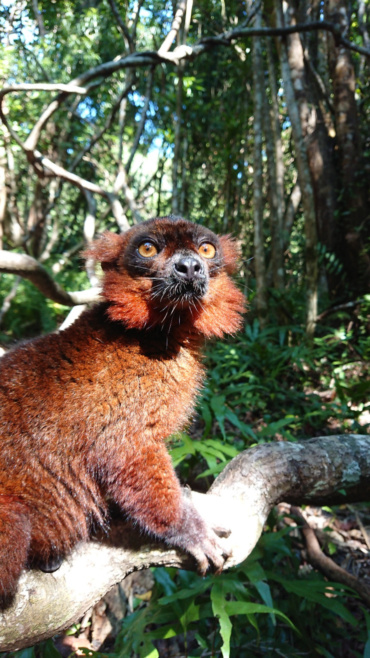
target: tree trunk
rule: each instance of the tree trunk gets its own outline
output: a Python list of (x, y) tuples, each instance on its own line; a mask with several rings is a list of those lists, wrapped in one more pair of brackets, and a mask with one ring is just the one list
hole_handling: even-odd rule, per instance
[[(318, 264), (316, 218), (315, 212), (313, 192), (307, 154), (301, 122), (299, 107), (295, 97), (293, 82), (293, 71), (290, 67), (285, 40), (280, 40), (280, 57), (285, 96), (291, 123), (300, 188), (301, 188), (305, 227), (306, 286), (307, 294), (306, 329), (309, 336), (313, 335), (316, 327), (318, 294), (317, 288), (318, 284)], [(282, 27), (283, 23), (281, 5), (280, 0), (275, 0), (276, 20), (277, 27)]]
[(172, 213), (175, 215), (179, 214), (180, 202), (180, 197), (179, 182), (181, 167), (180, 163), (181, 155), (181, 127), (182, 115), (183, 93), (183, 64), (180, 63), (177, 70), (178, 72), (177, 97), (176, 104), (176, 113), (174, 119), (174, 150), (172, 168)]
[[(299, 107), (302, 131), (306, 146), (314, 196), (318, 235), (329, 256), (334, 250), (335, 218), (337, 186), (337, 178), (334, 163), (334, 149), (332, 143), (333, 139), (329, 137), (328, 130), (332, 129), (331, 118), (327, 119), (328, 126), (324, 123), (323, 104), (327, 99), (320, 98), (316, 90), (319, 83), (314, 66), (315, 56), (315, 48), (311, 48), (313, 56), (311, 59), (309, 44), (312, 36), (306, 37), (297, 33), (290, 35), (287, 39), (288, 59), (292, 74), (295, 96)], [(293, 25), (297, 23), (293, 1), (289, 0), (289, 9), (285, 15), (287, 24)], [(331, 269), (328, 273), (329, 287), (334, 294), (339, 282)], [(299, 5), (300, 13), (298, 17), (298, 22), (309, 22), (310, 16), (307, 6), (302, 16), (304, 8)], [(315, 35), (313, 44), (317, 45), (319, 37)]]
[(7, 207), (7, 197), (6, 174), (6, 152), (5, 145), (0, 144), (0, 249), (4, 248), (3, 247), (4, 228), (6, 211)]
[[(284, 286), (284, 260), (283, 256), (284, 248), (284, 229), (283, 225), (284, 205), (284, 167), (279, 112), (278, 97), (272, 49), (272, 41), (267, 38), (267, 54), (270, 96), (271, 104), (269, 110), (269, 118), (271, 129), (273, 153), (271, 155), (271, 202), (272, 227), (271, 236), (271, 254), (273, 281), (273, 285), (277, 290), (282, 290)], [(268, 144), (270, 140), (266, 133), (266, 141)]]
[[(347, 211), (340, 214), (340, 225), (338, 251), (347, 273), (348, 282), (356, 294), (370, 291), (370, 260), (366, 250), (365, 241), (369, 238), (368, 223), (369, 210), (366, 198), (366, 188), (368, 184), (362, 171), (362, 148), (358, 116), (355, 96), (356, 84), (356, 78), (350, 52), (340, 44), (336, 44), (331, 34), (329, 40), (329, 61), (333, 83), (336, 134), (339, 151), (341, 182), (340, 190), (341, 200), (341, 207)], [(327, 19), (341, 26), (345, 33), (348, 29), (347, 10), (345, 0), (328, 0), (327, 7)]]
[[(253, 71), (254, 99), (254, 149), (253, 154), (254, 184), (253, 191), (254, 241), (255, 269), (256, 277), (256, 291), (257, 311), (261, 328), (266, 324), (267, 314), (267, 290), (264, 245), (263, 218), (263, 182), (262, 159), (263, 104), (264, 84), (264, 74), (262, 62), (262, 43), (260, 37), (256, 37), (253, 41), (252, 51)], [(255, 28), (260, 28), (262, 23), (260, 11), (256, 14)]]

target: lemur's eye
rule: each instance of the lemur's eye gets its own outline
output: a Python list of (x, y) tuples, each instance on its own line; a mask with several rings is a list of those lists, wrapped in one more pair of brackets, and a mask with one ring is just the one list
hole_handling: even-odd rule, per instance
[(158, 250), (157, 248), (152, 242), (146, 241), (139, 245), (138, 250), (139, 254), (143, 257), (148, 258), (153, 257), (158, 254)]
[(210, 259), (214, 258), (216, 253), (216, 248), (210, 243), (205, 242), (201, 244), (198, 250), (198, 252), (201, 256), (205, 258)]

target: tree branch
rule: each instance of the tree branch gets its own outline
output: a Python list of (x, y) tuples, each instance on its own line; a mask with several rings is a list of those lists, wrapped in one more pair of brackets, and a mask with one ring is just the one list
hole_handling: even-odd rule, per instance
[[(325, 30), (332, 33), (336, 42), (370, 58), (370, 51), (348, 41), (343, 35), (341, 26), (325, 21), (319, 21), (276, 28), (265, 27), (257, 28), (239, 27), (212, 37), (206, 37), (197, 42), (194, 46), (180, 45), (170, 52), (168, 50), (179, 27), (186, 5), (186, 0), (181, 0), (175, 15), (172, 28), (158, 52), (152, 51), (134, 52), (125, 57), (120, 57), (90, 69), (67, 84), (54, 84), (42, 83), (13, 85), (0, 90), (0, 117), (14, 140), (25, 152), (29, 161), (41, 177), (45, 175), (44, 168), (51, 172), (54, 176), (58, 176), (81, 188), (104, 196), (109, 200), (118, 223), (125, 224), (123, 209), (118, 207), (119, 201), (108, 192), (57, 165), (37, 151), (36, 147), (42, 131), (49, 119), (71, 93), (86, 94), (95, 86), (101, 83), (96, 80), (107, 78), (115, 72), (127, 68), (150, 66), (154, 67), (160, 63), (171, 62), (176, 65), (188, 59), (192, 59), (213, 48), (223, 45), (230, 45), (234, 40), (257, 36), (283, 36), (297, 32), (307, 32), (317, 30)], [(60, 92), (44, 110), (31, 131), (24, 143), (9, 123), (3, 105), (3, 99), (8, 94), (21, 91), (56, 91)], [(112, 0), (111, 7), (116, 7)]]
[(360, 595), (366, 605), (370, 607), (370, 589), (357, 578), (338, 565), (329, 557), (325, 555), (322, 551), (314, 530), (310, 527), (300, 509), (292, 505), (291, 512), (298, 520), (300, 528), (306, 543), (307, 557), (312, 566), (323, 573), (329, 579), (343, 584), (350, 587)]
[[(125, 57), (116, 59), (102, 64), (87, 71), (73, 80), (67, 85), (51, 85), (61, 92), (45, 110), (32, 130), (28, 138), (23, 146), (18, 137), (15, 139), (27, 150), (35, 149), (42, 129), (48, 120), (66, 98), (69, 93), (87, 93), (92, 87), (86, 86), (89, 82), (101, 77), (105, 78), (122, 69), (133, 67), (150, 66), (171, 61), (176, 64), (181, 60), (192, 59), (216, 46), (229, 45), (237, 39), (258, 36), (283, 36), (297, 32), (307, 32), (319, 30), (324, 30), (332, 33), (337, 43), (366, 56), (370, 58), (370, 51), (354, 44), (342, 36), (341, 27), (327, 21), (314, 21), (309, 23), (276, 28), (267, 27), (255, 28), (236, 28), (215, 36), (205, 37), (199, 41), (192, 47), (185, 45), (178, 46), (173, 52), (146, 51), (133, 53)], [(7, 128), (11, 130), (2, 107), (2, 101), (5, 95), (11, 92), (31, 90), (49, 90), (50, 85), (45, 84), (37, 85), (20, 85), (3, 88), (0, 93), (0, 116)]]
[(45, 268), (36, 260), (28, 255), (20, 254), (4, 250), (0, 250), (0, 271), (6, 273), (14, 274), (30, 281), (47, 297), (60, 304), (70, 306), (94, 302), (99, 299), (100, 288), (93, 288), (86, 290), (70, 293), (66, 291), (54, 281)]
[(186, 10), (187, 0), (180, 0), (174, 16), (171, 28), (165, 39), (159, 49), (157, 53), (161, 56), (168, 52), (171, 46), (179, 31), (184, 14)]
[(332, 33), (337, 44), (340, 44), (349, 49), (364, 55), (370, 58), (370, 50), (354, 44), (343, 36), (341, 26), (324, 20), (322, 21), (314, 21), (304, 24), (298, 24), (282, 27), (270, 28), (272, 27), (250, 28), (237, 28), (216, 36), (205, 37), (198, 43), (204, 45), (228, 45), (232, 41), (241, 38), (259, 36), (285, 36), (289, 34), (322, 30)]
[(116, 21), (117, 25), (123, 36), (126, 47), (129, 52), (132, 53), (134, 52), (134, 43), (131, 35), (125, 23), (121, 17), (118, 9), (116, 4), (114, 0), (108, 0), (109, 4), (111, 8)]
[(333, 306), (325, 310), (318, 315), (317, 320), (320, 321), (329, 315), (342, 311), (350, 311), (365, 302), (365, 298), (361, 298), (356, 300)]
[[(223, 540), (226, 549), (232, 549), (232, 554), (225, 566), (230, 567), (243, 561), (250, 553), (258, 540), (271, 508), (280, 501), (296, 504), (328, 504), (368, 500), (370, 492), (370, 436), (340, 435), (313, 439), (300, 443), (278, 442), (256, 446), (233, 459), (216, 480), (208, 495), (192, 493), (194, 504), (212, 527), (223, 527), (231, 530), (231, 536)], [(0, 615), (0, 651), (8, 651), (23, 648), (63, 630), (75, 622), (115, 584), (133, 571), (161, 565), (195, 569), (195, 564), (188, 556), (147, 539), (128, 524), (118, 522), (112, 527), (109, 535), (79, 546), (56, 573), (49, 574), (29, 570), (22, 575), (17, 596), (12, 606)]]

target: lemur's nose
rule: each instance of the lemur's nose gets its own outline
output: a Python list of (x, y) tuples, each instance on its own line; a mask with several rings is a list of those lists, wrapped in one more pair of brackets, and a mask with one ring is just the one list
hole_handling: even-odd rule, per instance
[(192, 281), (200, 278), (204, 278), (204, 272), (203, 265), (200, 260), (194, 256), (186, 256), (179, 258), (174, 264), (175, 270), (178, 277), (186, 281)]

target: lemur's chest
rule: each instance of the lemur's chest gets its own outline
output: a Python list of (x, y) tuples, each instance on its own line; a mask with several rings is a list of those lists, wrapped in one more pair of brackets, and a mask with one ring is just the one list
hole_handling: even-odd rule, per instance
[(144, 352), (136, 346), (131, 346), (131, 349), (122, 350), (108, 366), (110, 372), (109, 397), (116, 407), (115, 413), (126, 427), (129, 434), (138, 428), (160, 438), (176, 432), (186, 424), (193, 409), (197, 393), (201, 387), (203, 378), (203, 367), (198, 356), (190, 349), (183, 347), (165, 357), (159, 353)]

